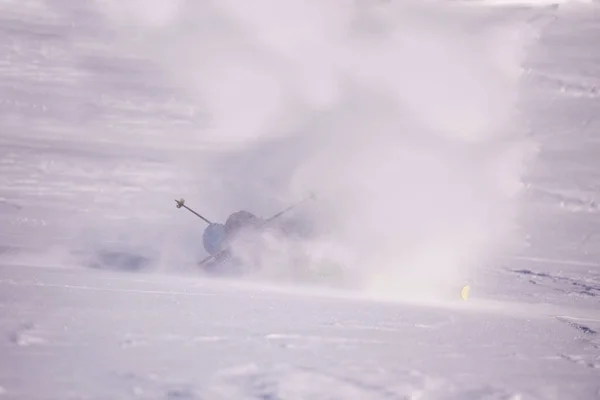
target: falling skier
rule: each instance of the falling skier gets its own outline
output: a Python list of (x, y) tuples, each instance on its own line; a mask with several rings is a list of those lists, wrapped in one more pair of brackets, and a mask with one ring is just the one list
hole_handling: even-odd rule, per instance
[[(203, 246), (209, 256), (200, 261), (199, 265), (209, 272), (221, 272), (232, 267), (237, 270), (233, 264), (233, 246), (247, 239), (257, 238), (261, 230), (266, 227), (270, 223), (304, 202), (315, 197), (311, 196), (297, 204), (291, 206), (267, 219), (260, 218), (253, 214), (247, 211), (238, 211), (233, 213), (229, 216), (224, 224), (212, 222), (185, 205), (184, 199), (179, 200), (175, 200), (177, 208), (185, 208), (206, 222), (209, 226), (204, 230), (203, 237)], [(253, 241), (252, 245), (257, 246), (259, 242)], [(225, 268), (226, 263), (229, 268)]]

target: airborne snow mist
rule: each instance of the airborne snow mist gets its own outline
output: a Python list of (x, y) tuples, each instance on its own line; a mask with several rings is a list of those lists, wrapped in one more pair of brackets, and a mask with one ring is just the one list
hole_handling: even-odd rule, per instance
[(517, 112), (520, 79), (527, 49), (535, 38), (535, 29), (523, 18), (491, 19), (481, 11), (481, 18), (472, 18), (476, 12), (441, 3), (356, 1), (253, 1), (229, 0), (190, 2), (100, 2), (101, 8), (123, 32), (123, 47), (139, 49), (166, 68), (171, 79), (193, 96), (210, 117), (208, 127), (198, 128), (197, 136), (221, 151), (218, 156), (200, 156), (193, 163), (200, 189), (205, 178), (222, 179), (220, 191), (206, 190), (205, 196), (221, 206), (220, 216), (239, 208), (267, 214), (314, 191), (320, 197), (311, 215), (327, 235), (308, 245), (317, 256), (339, 261), (362, 276), (366, 286), (395, 291), (437, 289), (435, 283), (458, 285), (467, 281), (470, 269), (505, 245), (517, 208), (522, 175), (533, 149)]

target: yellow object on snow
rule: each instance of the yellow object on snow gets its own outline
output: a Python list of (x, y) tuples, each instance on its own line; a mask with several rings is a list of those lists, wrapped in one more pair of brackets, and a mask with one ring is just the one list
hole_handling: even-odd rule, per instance
[(461, 291), (461, 295), (462, 299), (466, 301), (467, 300), (469, 295), (470, 287), (471, 286), (467, 285), (463, 287)]

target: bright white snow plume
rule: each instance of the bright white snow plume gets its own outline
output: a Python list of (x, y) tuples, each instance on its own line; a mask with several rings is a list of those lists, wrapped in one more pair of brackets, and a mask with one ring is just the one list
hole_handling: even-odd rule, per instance
[(219, 210), (223, 216), (237, 207), (264, 214), (314, 191), (320, 197), (311, 214), (325, 235), (309, 245), (313, 252), (339, 261), (359, 276), (366, 287), (406, 295), (459, 287), (468, 279), (470, 271), (503, 246), (517, 212), (516, 196), (531, 148), (517, 111), (521, 70), (527, 50), (535, 38), (535, 30), (518, 13), (498, 21), (480, 10), (439, 3), (337, 0), (333, 1), (228, 0), (177, 2), (162, 19), (150, 11), (171, 2), (140, 3), (141, 14), (127, 8), (103, 8), (121, 24), (125, 16), (139, 30), (128, 45), (141, 46), (171, 72), (172, 78), (191, 93), (211, 116), (209, 128), (198, 129), (199, 138), (231, 152), (196, 163), (199, 189), (207, 176), (221, 176), (227, 190), (205, 193), (228, 210)]

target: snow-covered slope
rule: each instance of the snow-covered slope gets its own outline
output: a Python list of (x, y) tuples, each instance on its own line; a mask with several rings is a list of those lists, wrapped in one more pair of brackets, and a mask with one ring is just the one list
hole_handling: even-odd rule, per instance
[[(600, 284), (599, 199), (600, 143), (595, 134), (600, 126), (600, 52), (595, 43), (600, 34), (600, 10), (594, 2), (523, 3), (455, 2), (306, 2), (0, 0), (0, 347), (0, 399), (406, 399), (600, 399)], [(205, 279), (193, 265), (202, 256), (200, 222), (174, 208), (173, 198), (182, 197), (216, 220), (241, 207), (266, 216), (315, 189), (322, 207), (313, 211), (331, 231), (327, 239), (312, 243), (315, 252), (347, 263), (364, 281), (363, 290), (351, 293), (270, 281), (249, 282)], [(471, 297), (463, 302), (458, 292), (465, 283), (471, 284)]]
[(545, 310), (518, 305), (467, 308), (386, 303), (318, 294), (285, 292), (260, 287), (199, 281), (187, 278), (145, 276), (71, 270), (2, 266), (2, 313), (0, 324), (3, 333), (0, 383), (8, 399), (52, 399), (56, 398), (129, 399), (262, 399), (267, 398), (290, 399), (312, 398), (359, 399), (417, 398), (436, 399), (523, 399), (596, 398), (598, 394), (598, 324), (585, 319), (553, 318), (551, 313), (565, 311), (551, 307)]

